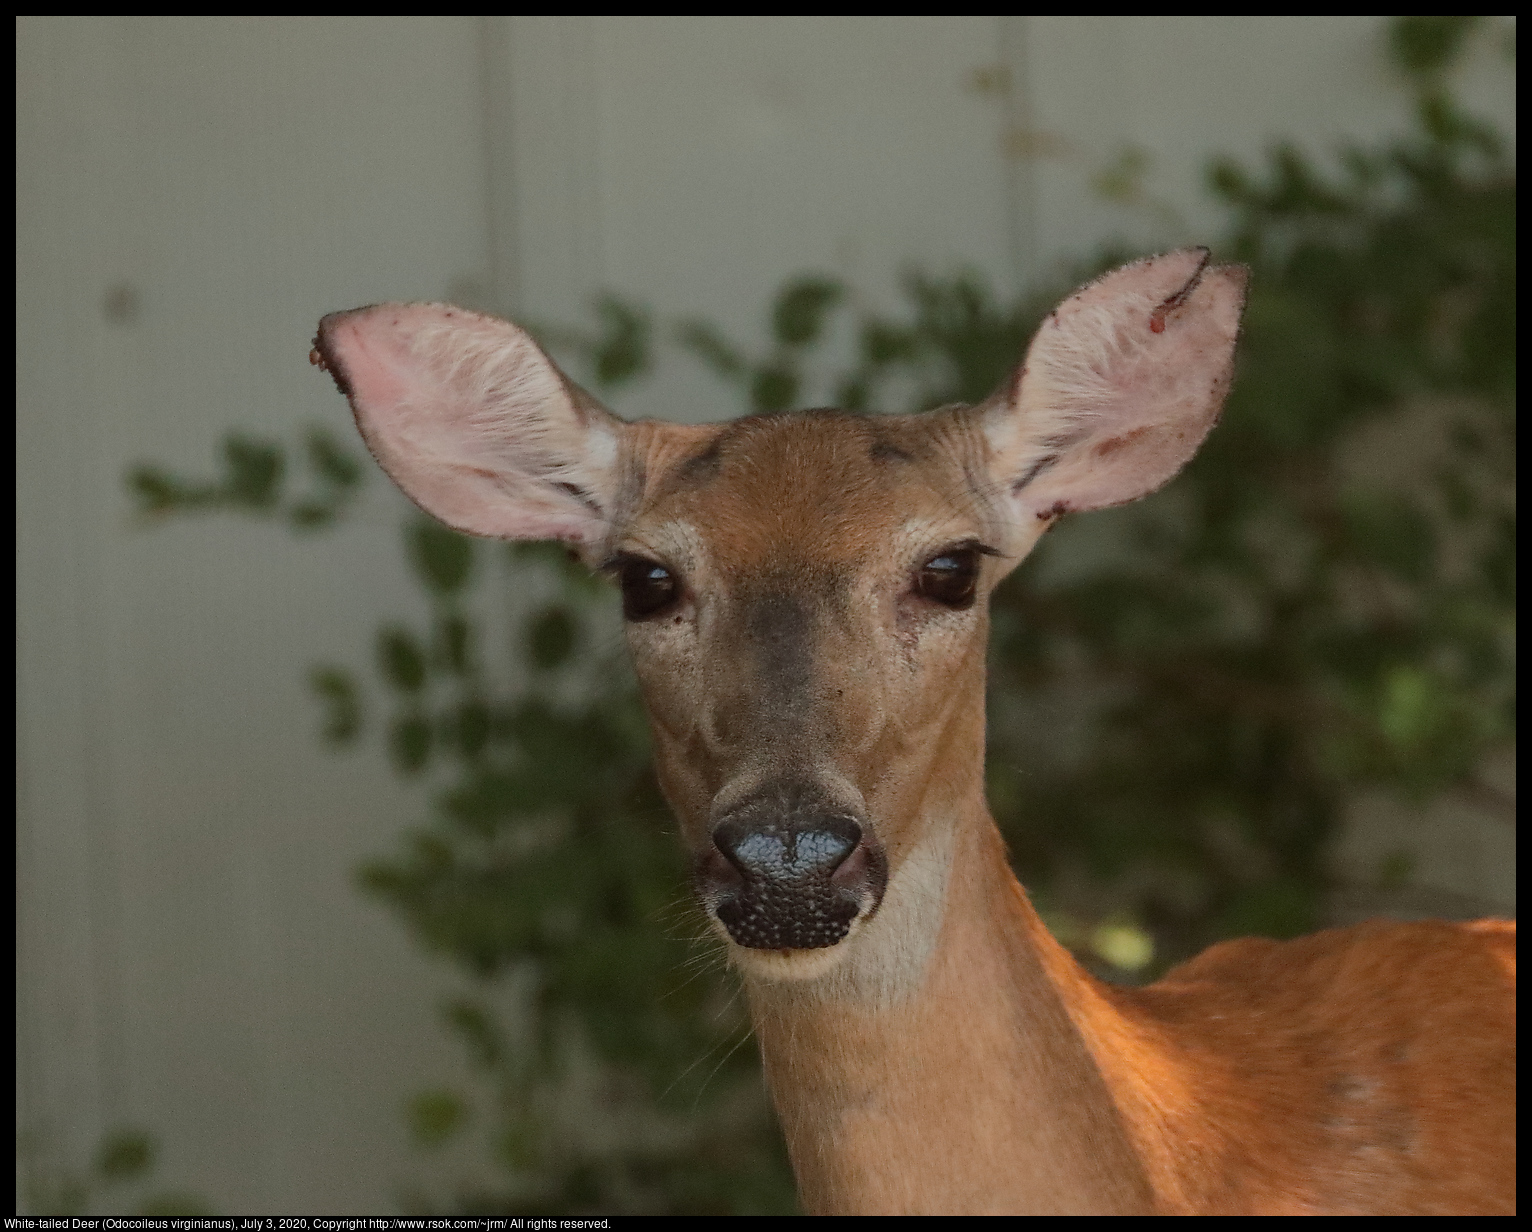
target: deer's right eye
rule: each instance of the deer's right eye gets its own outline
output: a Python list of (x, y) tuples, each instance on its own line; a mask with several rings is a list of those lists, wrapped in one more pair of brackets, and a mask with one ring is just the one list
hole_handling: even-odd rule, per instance
[(667, 568), (654, 562), (635, 557), (624, 557), (619, 564), (619, 582), (622, 595), (624, 617), (629, 620), (640, 620), (660, 614), (674, 604), (680, 595), (679, 578)]
[(963, 609), (970, 607), (974, 602), (979, 572), (979, 550), (977, 546), (961, 545), (943, 552), (927, 561), (916, 573), (916, 593), (950, 608)]

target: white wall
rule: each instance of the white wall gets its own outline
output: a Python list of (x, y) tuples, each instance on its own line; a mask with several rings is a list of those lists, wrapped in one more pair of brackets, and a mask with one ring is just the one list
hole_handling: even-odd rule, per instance
[[(516, 18), (491, 19), (26, 18), (18, 23), (18, 1076), (18, 1124), (51, 1126), (62, 1155), (83, 1160), (104, 1125), (140, 1123), (165, 1138), (163, 1175), (234, 1213), (388, 1211), (398, 1182), (423, 1170), (403, 1137), (402, 1099), (454, 1072), (457, 1059), (432, 1014), (453, 976), (414, 953), (398, 925), (349, 887), (355, 864), (386, 849), (421, 808), (368, 754), (334, 759), (318, 751), (304, 669), (360, 645), (384, 616), (413, 616), (413, 594), (394, 549), (400, 503), (375, 479), (360, 517), (338, 533), (308, 540), (236, 520), (135, 527), (121, 477), (140, 459), (204, 472), (226, 427), (281, 434), (315, 419), (345, 431), (344, 405), (303, 361), (322, 312), (385, 298), (458, 298), (546, 320), (571, 320), (595, 289), (612, 286), (672, 315), (702, 314), (759, 343), (767, 295), (791, 272), (823, 268), (850, 278), (870, 303), (889, 303), (901, 262), (976, 266), (1011, 291), (1115, 232), (1148, 246), (1206, 234), (1215, 219), (1187, 186), (1210, 150), (1251, 157), (1276, 133), (1318, 143), (1399, 130), (1406, 114), (1376, 55), (1381, 22), (1371, 18)], [(1092, 200), (1085, 181), (1129, 142), (1154, 154), (1147, 185), (1181, 216), (1157, 222)], [(711, 378), (677, 361), (618, 409), (701, 420), (733, 409)], [(1467, 80), (1476, 101), (1510, 123), (1514, 82), (1485, 50)]]
[[(139, 1123), (166, 1138), (163, 1180), (185, 1183), (228, 1211), (382, 1210), (407, 1158), (399, 1099), (448, 1048), (432, 1020), (440, 975), (415, 954), (392, 921), (349, 889), (353, 866), (387, 846), (414, 809), (374, 760), (329, 758), (318, 750), (305, 666), (352, 650), (385, 614), (408, 614), (412, 592), (393, 551), (396, 502), (375, 482), (369, 516), (340, 534), (310, 541), (239, 521), (188, 522), (153, 531), (133, 525), (122, 478), (129, 464), (149, 458), (205, 473), (224, 430), (234, 424), (276, 434), (317, 418), (345, 431), (346, 410), (305, 361), (318, 313), (390, 296), (437, 297), (485, 264), (484, 158), (474, 22), (37, 19), (19, 25), (18, 395), (20, 887), (21, 1120), (51, 1127), (65, 1156), (85, 1160), (102, 1125)], [(102, 308), (114, 291), (138, 307), (115, 321)]]

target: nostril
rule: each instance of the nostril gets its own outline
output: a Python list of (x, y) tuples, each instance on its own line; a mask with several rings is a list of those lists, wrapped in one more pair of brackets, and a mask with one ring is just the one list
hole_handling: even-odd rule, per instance
[(748, 949), (805, 950), (834, 946), (846, 937), (858, 916), (876, 911), (884, 889), (885, 870), (875, 838), (845, 814), (777, 790), (738, 807), (713, 829), (712, 842), (697, 862), (694, 882), (705, 904), (735, 943)]
[(739, 889), (743, 884), (742, 874), (737, 865), (716, 847), (703, 854), (695, 870), (700, 884), (716, 892), (732, 892)]
[(751, 880), (792, 881), (827, 878), (855, 851), (862, 832), (856, 822), (844, 817), (824, 817), (789, 827), (764, 824), (758, 818), (740, 819), (720, 825), (714, 834), (714, 845), (742, 875)]
[(860, 829), (851, 823), (854, 834), (849, 836), (843, 833), (817, 829), (798, 833), (796, 844), (796, 862), (804, 872), (809, 872), (819, 876), (829, 876), (842, 864), (855, 848), (860, 835)]
[(736, 835), (715, 835), (715, 842), (734, 866), (746, 876), (769, 875), (787, 866), (787, 842), (778, 834), (748, 830)]
[(858, 885), (869, 876), (875, 861), (872, 851), (866, 844), (858, 843), (834, 870), (832, 880), (836, 885), (853, 886)]

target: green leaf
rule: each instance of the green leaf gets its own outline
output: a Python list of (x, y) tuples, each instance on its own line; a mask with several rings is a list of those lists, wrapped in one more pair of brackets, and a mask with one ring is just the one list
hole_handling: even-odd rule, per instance
[(788, 283), (778, 295), (772, 311), (773, 336), (781, 346), (793, 348), (802, 347), (817, 340), (821, 336), (827, 312), (844, 297), (844, 288), (838, 283), (828, 279), (810, 276)]
[(128, 479), (128, 486), (137, 499), (140, 511), (151, 514), (167, 512), (181, 504), (179, 488), (168, 475), (156, 468), (141, 466), (131, 469)]
[(596, 310), (602, 327), (592, 351), (592, 364), (597, 384), (606, 389), (612, 389), (630, 382), (648, 371), (651, 364), (651, 349), (652, 322), (649, 312), (609, 294), (597, 301)]
[(467, 1045), (474, 1063), (483, 1068), (490, 1068), (498, 1064), (505, 1052), (505, 1045), (498, 1027), (483, 1007), (466, 999), (454, 999), (443, 1006), (443, 1014), (448, 1024)]
[(247, 507), (253, 510), (266, 510), (275, 505), (279, 497), (285, 466), (284, 454), (277, 444), (231, 432), (225, 439), (224, 452), (227, 475), (225, 489), (230, 503)]
[(1514, 606), (1516, 599), (1516, 524), (1513, 515), (1495, 519), (1492, 525), (1492, 534), (1486, 547), (1478, 559), (1479, 568), (1495, 599), (1508, 608)]
[(347, 490), (360, 486), (364, 471), (358, 457), (352, 452), (343, 448), (329, 432), (322, 428), (316, 427), (310, 429), (306, 435), (305, 442), (311, 467), (324, 483), (336, 489)]
[(128, 486), (136, 499), (141, 513), (151, 515), (161, 515), (179, 511), (188, 512), (206, 508), (216, 503), (219, 497), (219, 491), (210, 485), (189, 484), (156, 467), (138, 466), (129, 471)]
[(444, 793), (440, 801), (440, 807), (445, 815), (471, 832), (486, 837), (492, 836), (504, 822), (519, 815), (522, 810), (523, 800), (516, 780), (507, 775), (478, 767), (478, 773), (460, 785)]
[(148, 1134), (137, 1130), (119, 1130), (105, 1137), (98, 1148), (95, 1171), (105, 1180), (113, 1184), (143, 1177), (152, 1169), (156, 1152), (155, 1142)]
[(471, 761), (479, 756), (487, 744), (491, 731), (490, 713), (488, 708), (481, 700), (469, 699), (459, 706), (449, 725), (451, 739), (464, 759)]
[(409, 554), (417, 575), (432, 592), (440, 596), (454, 595), (464, 587), (471, 575), (475, 544), (473, 540), (452, 530), (433, 520), (421, 518), (415, 521), (407, 531)]
[(870, 320), (863, 324), (860, 336), (860, 347), (865, 362), (873, 366), (882, 366), (909, 361), (915, 358), (918, 350), (918, 337), (916, 331), (877, 320)]
[(1152, 936), (1139, 925), (1125, 920), (1100, 923), (1090, 934), (1089, 942), (1092, 952), (1119, 970), (1133, 972), (1147, 967), (1154, 958), (1154, 942)]
[(378, 647), (380, 669), (386, 681), (396, 689), (407, 694), (416, 694), (423, 688), (426, 677), (426, 656), (414, 636), (400, 627), (390, 627), (380, 631)]
[(437, 664), (459, 676), (467, 676), (472, 669), (471, 654), (473, 630), (468, 621), (460, 614), (450, 613), (439, 617), (436, 627), (433, 655)]
[(1219, 933), (1227, 937), (1260, 936), (1285, 939), (1303, 935), (1317, 928), (1320, 919), (1317, 887), (1294, 878), (1276, 878), (1240, 891), (1219, 920)]
[(539, 1164), (542, 1156), (541, 1143), (543, 1135), (542, 1128), (532, 1118), (522, 1118), (516, 1123), (506, 1127), (498, 1134), (496, 1142), (496, 1153), (499, 1160), (510, 1172), (517, 1173), (531, 1170)]
[(870, 382), (864, 378), (850, 378), (840, 383), (836, 393), (836, 405), (844, 410), (860, 414), (870, 409), (872, 400)]
[(312, 670), (309, 679), (311, 688), (320, 696), (327, 708), (326, 720), (322, 730), (325, 741), (333, 745), (344, 745), (353, 742), (360, 731), (361, 721), (361, 706), (359, 689), (351, 673), (336, 667), (320, 667)]
[(738, 381), (745, 373), (748, 366), (743, 354), (714, 327), (706, 322), (690, 321), (678, 326), (676, 335), (678, 343), (700, 360), (718, 376), (728, 381)]
[(1350, 494), (1344, 501), (1344, 512), (1353, 545), (1360, 556), (1408, 582), (1423, 582), (1433, 567), (1436, 553), (1436, 532), (1430, 518), (1405, 497), (1391, 493)]
[(1251, 182), (1245, 170), (1235, 161), (1227, 157), (1216, 157), (1209, 162), (1206, 174), (1208, 186), (1214, 195), (1233, 205), (1241, 205), (1250, 200), (1253, 193)]
[(1442, 73), (1458, 58), (1465, 40), (1482, 18), (1474, 15), (1449, 16), (1409, 16), (1394, 18), (1389, 30), (1389, 49), (1395, 65), (1414, 78), (1426, 78)]
[(793, 404), (799, 389), (799, 375), (782, 364), (758, 368), (751, 381), (750, 390), (752, 412), (760, 414), (770, 414), (786, 410)]
[(336, 509), (331, 505), (315, 501), (301, 501), (290, 507), (288, 516), (295, 528), (302, 530), (318, 529), (333, 523), (336, 518)]
[(396, 767), (403, 774), (412, 775), (424, 769), (429, 760), (432, 747), (432, 732), (430, 722), (421, 715), (408, 715), (394, 721), (390, 730), (390, 755)]
[(1106, 200), (1121, 204), (1135, 204), (1143, 198), (1145, 178), (1151, 167), (1150, 155), (1141, 147), (1129, 144), (1122, 147), (1113, 161), (1091, 177), (1091, 187), (1096, 194)]
[(529, 623), (527, 634), (527, 648), (533, 663), (542, 670), (550, 670), (561, 666), (569, 660), (575, 645), (578, 627), (570, 612), (562, 606), (554, 606), (539, 612)]
[(419, 1094), (409, 1099), (406, 1106), (406, 1116), (415, 1140), (426, 1148), (437, 1148), (461, 1131), (467, 1121), (467, 1108), (457, 1095), (448, 1090), (434, 1090)]
[(1378, 725), (1386, 739), (1401, 753), (1408, 753), (1423, 745), (1451, 721), (1447, 699), (1430, 673), (1412, 665), (1403, 665), (1391, 671), (1385, 680), (1378, 716)]

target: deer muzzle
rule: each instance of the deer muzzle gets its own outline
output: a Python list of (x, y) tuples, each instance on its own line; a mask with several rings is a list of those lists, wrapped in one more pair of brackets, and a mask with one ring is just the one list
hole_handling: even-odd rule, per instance
[(747, 948), (782, 951), (827, 948), (844, 940), (858, 916), (871, 916), (881, 901), (887, 878), (886, 857), (864, 820), (809, 789), (781, 786), (757, 792), (716, 820), (711, 831), (712, 845), (697, 861), (695, 884), (699, 897), (736, 943)]

